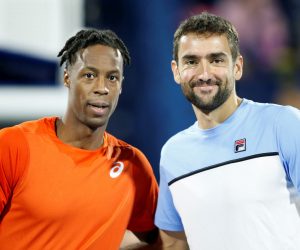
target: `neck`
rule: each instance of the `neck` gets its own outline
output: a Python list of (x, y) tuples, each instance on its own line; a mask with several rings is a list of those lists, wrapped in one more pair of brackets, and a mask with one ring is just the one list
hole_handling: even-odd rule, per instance
[(224, 122), (239, 106), (242, 101), (243, 100), (235, 95), (231, 95), (220, 107), (208, 113), (203, 112), (193, 105), (193, 108), (198, 122), (198, 126), (203, 129), (209, 129), (214, 127)]
[(63, 142), (72, 146), (75, 147), (87, 150), (94, 150), (99, 148), (103, 144), (103, 140), (105, 128), (101, 127), (95, 130), (93, 130), (84, 125), (78, 126), (78, 124), (66, 121), (64, 118), (59, 120), (59, 117), (56, 121), (56, 134), (59, 139)]

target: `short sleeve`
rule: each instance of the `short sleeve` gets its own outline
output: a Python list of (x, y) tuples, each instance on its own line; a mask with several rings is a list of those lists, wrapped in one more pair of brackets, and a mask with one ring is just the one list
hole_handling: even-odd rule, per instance
[(182, 224), (181, 219), (174, 205), (172, 195), (169, 188), (166, 176), (165, 170), (161, 164), (160, 169), (160, 179), (159, 190), (158, 203), (155, 216), (155, 223), (157, 227), (164, 230), (173, 231), (183, 231), (184, 229)]
[(132, 215), (129, 222), (128, 229), (134, 232), (141, 232), (150, 230), (155, 227), (154, 222), (154, 216), (157, 203), (158, 189), (158, 185), (151, 166), (149, 162), (142, 152), (135, 148), (134, 149), (134, 157), (133, 161), (134, 167), (133, 174), (136, 187), (136, 195)]
[(11, 198), (13, 191), (20, 179), (23, 174), (28, 161), (28, 147), (24, 135), (18, 127), (13, 127), (0, 130), (0, 216)]
[(282, 159), (285, 169), (290, 179), (295, 187), (300, 194), (300, 112), (298, 109), (291, 107), (283, 107), (280, 113), (276, 122), (276, 130), (277, 142), (281, 159)]

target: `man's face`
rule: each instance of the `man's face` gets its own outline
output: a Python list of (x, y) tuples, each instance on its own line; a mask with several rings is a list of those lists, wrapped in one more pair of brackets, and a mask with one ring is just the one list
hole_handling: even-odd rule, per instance
[(123, 59), (120, 51), (107, 46), (99, 45), (92, 45), (78, 52), (76, 62), (68, 67), (65, 71), (64, 80), (65, 84), (69, 89), (68, 114), (74, 122), (83, 124), (93, 129), (97, 129), (99, 127), (106, 126), (111, 115), (114, 111), (117, 105), (119, 96), (120, 96), (123, 77)]
[(174, 76), (176, 82), (180, 84), (183, 92), (187, 99), (196, 107), (205, 113), (209, 113), (223, 104), (235, 91), (235, 80), (241, 79), (242, 71), (242, 57), (238, 56), (237, 61), (233, 61), (228, 41), (225, 35), (198, 35), (193, 33), (189, 33), (186, 35), (182, 36), (179, 41), (178, 56), (178, 64), (176, 61), (172, 61), (172, 68)]

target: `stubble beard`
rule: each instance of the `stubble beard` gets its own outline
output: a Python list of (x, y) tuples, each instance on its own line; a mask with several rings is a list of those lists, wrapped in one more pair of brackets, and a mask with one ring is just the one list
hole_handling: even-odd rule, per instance
[(193, 88), (192, 86), (191, 88), (189, 84), (187, 84), (189, 87), (188, 91), (183, 90), (184, 93), (187, 100), (204, 113), (207, 114), (213, 111), (222, 105), (229, 97), (233, 90), (228, 88), (228, 84), (226, 84), (222, 89), (222, 84), (220, 81), (217, 86), (219, 88), (216, 94), (206, 101), (202, 99), (194, 92)]

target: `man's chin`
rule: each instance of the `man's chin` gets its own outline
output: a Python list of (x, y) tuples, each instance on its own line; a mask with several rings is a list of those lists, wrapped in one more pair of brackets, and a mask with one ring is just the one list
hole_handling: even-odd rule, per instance
[(104, 127), (106, 128), (108, 120), (107, 122), (107, 119), (99, 118), (101, 119), (97, 118), (91, 118), (93, 119), (89, 119), (86, 123), (87, 126), (92, 129), (95, 130), (99, 128)]
[(206, 113), (206, 114), (211, 112), (218, 108), (220, 105), (221, 104), (217, 103), (213, 100), (209, 100), (205, 101), (201, 100), (201, 102), (198, 98), (198, 100), (195, 100), (192, 102), (194, 106), (195, 106), (204, 113)]

